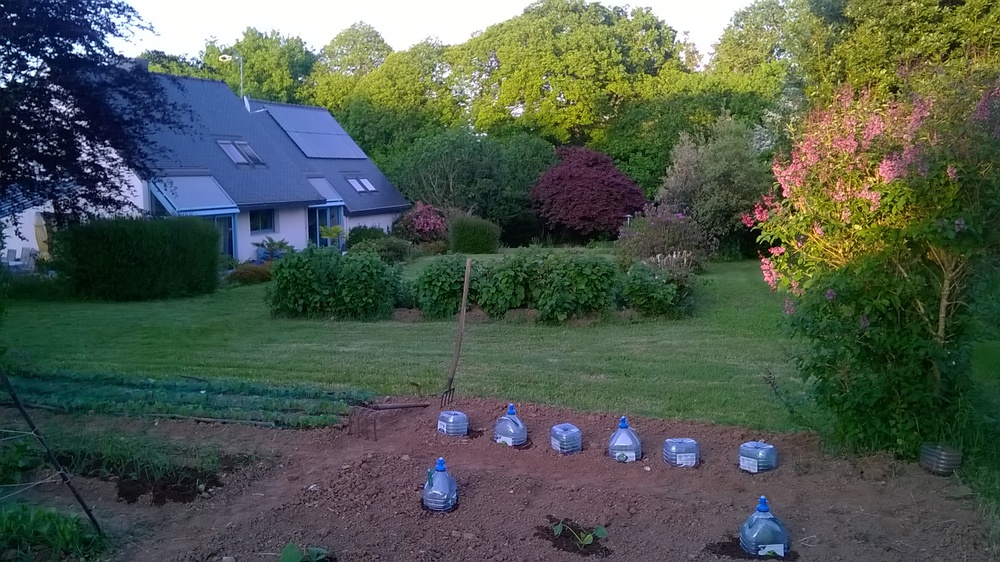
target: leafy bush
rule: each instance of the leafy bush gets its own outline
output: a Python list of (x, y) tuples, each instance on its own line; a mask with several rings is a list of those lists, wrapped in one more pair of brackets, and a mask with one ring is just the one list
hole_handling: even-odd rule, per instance
[(28, 560), (45, 559), (57, 560), (72, 559), (88, 560), (97, 558), (110, 546), (107, 540), (96, 533), (89, 523), (78, 517), (64, 514), (52, 508), (42, 508), (24, 504), (0, 505), (0, 552), (19, 554)]
[(626, 217), (641, 210), (645, 202), (641, 188), (618, 169), (607, 155), (583, 147), (564, 147), (556, 150), (561, 162), (548, 170), (531, 190), (531, 197), (538, 215), (551, 231), (586, 237), (613, 235), (618, 232)]
[(389, 264), (395, 264), (405, 262), (410, 259), (413, 249), (411, 243), (393, 236), (387, 236), (381, 238), (365, 240), (352, 246), (349, 251), (350, 254), (368, 252), (376, 254), (384, 261)]
[(706, 237), (699, 225), (689, 217), (679, 213), (674, 213), (665, 206), (647, 205), (643, 212), (635, 217), (628, 226), (622, 229), (614, 248), (615, 258), (622, 267), (626, 269), (639, 262), (658, 255), (668, 256), (677, 253), (683, 254), (693, 270), (698, 271), (714, 252), (715, 246), (714, 242)]
[(414, 282), (404, 277), (397, 271), (395, 282), (395, 297), (394, 308), (405, 308), (409, 309), (418, 308), (417, 288)]
[(258, 251), (258, 256), (261, 261), (273, 261), (279, 259), (285, 255), (295, 251), (294, 247), (284, 239), (275, 240), (272, 236), (268, 236), (263, 240), (252, 244)]
[(530, 289), (528, 285), (529, 275), (529, 258), (523, 254), (509, 254), (498, 260), (483, 266), (481, 273), (476, 278), (476, 303), (488, 314), (492, 317), (502, 317), (507, 311), (524, 306), (530, 294)]
[(380, 239), (386, 237), (387, 233), (381, 228), (373, 226), (357, 226), (350, 229), (348, 233), (347, 244), (348, 249), (357, 244), (370, 240)]
[(418, 200), (412, 209), (401, 215), (397, 221), (393, 224), (392, 235), (414, 243), (426, 243), (447, 240), (447, 223), (444, 212), (431, 205)]
[(139, 219), (131, 218), (98, 219), (55, 231), (53, 235), (53, 268), (64, 277), (77, 295), (89, 298), (125, 301), (176, 297), (210, 293), (217, 288), (220, 234), (213, 224), (203, 219), (192, 218)]
[(706, 138), (701, 139), (682, 133), (672, 153), (672, 160), (657, 198), (659, 204), (691, 217), (703, 228), (707, 236), (719, 241), (720, 246), (737, 255), (742, 251), (744, 257), (755, 257), (757, 246), (753, 240), (753, 234), (741, 225), (741, 213), (753, 207), (754, 202), (771, 189), (774, 179), (769, 164), (761, 158), (761, 154), (753, 145), (753, 134), (747, 126), (726, 114), (716, 121)]
[[(416, 283), (418, 301), (421, 309), (427, 318), (434, 319), (447, 318), (459, 312), (464, 282), (466, 258), (460, 255), (451, 255), (432, 260), (418, 277)], [(473, 279), (477, 268), (473, 267)]]
[(18, 441), (0, 441), (0, 486), (8, 486), (20, 483), (25, 475), (44, 465), (45, 461), (42, 451), (34, 440), (28, 441), (23, 439)]
[(448, 251), (448, 242), (444, 240), (419, 244), (416, 248), (416, 253), (420, 255), (445, 255)]
[(450, 250), (457, 253), (486, 254), (495, 253), (499, 247), (501, 230), (499, 226), (487, 220), (469, 215), (459, 215), (452, 220), (449, 226), (449, 240)]
[(610, 307), (619, 276), (619, 270), (611, 261), (603, 257), (580, 253), (571, 254), (550, 254), (540, 261), (529, 266), (529, 283), (531, 283), (531, 299), (536, 305), (539, 311), (539, 320), (545, 322), (560, 322), (572, 317), (605, 310)]
[(251, 285), (269, 282), (271, 279), (271, 262), (265, 262), (264, 264), (244, 263), (239, 265), (231, 272), (227, 275), (226, 279), (229, 283), (237, 285)]
[(267, 302), (273, 314), (284, 316), (330, 316), (346, 320), (370, 320), (389, 317), (396, 297), (396, 275), (390, 267), (375, 255), (368, 252), (344, 256), (334, 249), (310, 247), (305, 251), (287, 256), (272, 265), (273, 284), (268, 288)]
[(623, 294), (629, 306), (644, 316), (656, 317), (669, 315), (676, 309), (678, 293), (678, 287), (667, 279), (659, 278), (654, 270), (645, 264), (640, 263), (630, 269), (624, 283)]
[(51, 301), (65, 300), (73, 298), (73, 291), (65, 279), (59, 276), (54, 277), (31, 274), (10, 274), (4, 271), (0, 273), (0, 283), (4, 284), (7, 298), (13, 300), (28, 300)]

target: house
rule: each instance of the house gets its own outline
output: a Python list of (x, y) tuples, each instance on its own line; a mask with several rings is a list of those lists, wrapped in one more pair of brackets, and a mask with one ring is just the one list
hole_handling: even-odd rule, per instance
[[(320, 226), (340, 225), (346, 232), (357, 226), (375, 226), (388, 230), (397, 216), (410, 205), (326, 109), (239, 98), (221, 81), (192, 78), (162, 79), (170, 100), (190, 109), (194, 123), (182, 132), (163, 129), (150, 138), (157, 146), (154, 177), (141, 178), (131, 173), (128, 197), (135, 207), (151, 215), (199, 216), (214, 222), (222, 233), (221, 252), (241, 260), (253, 259), (258, 254), (253, 244), (267, 239), (284, 240), (296, 248), (330, 243), (320, 236)], [(5, 230), (5, 247), (38, 247), (37, 227), (22, 229), (22, 240)], [(35, 207), (22, 211), (21, 225), (35, 225), (46, 209)]]

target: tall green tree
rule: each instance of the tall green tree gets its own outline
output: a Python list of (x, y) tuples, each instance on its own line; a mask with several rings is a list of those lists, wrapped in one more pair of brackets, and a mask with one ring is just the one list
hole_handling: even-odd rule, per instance
[[(308, 100), (308, 78), (318, 57), (305, 44), (301, 38), (281, 35), (278, 31), (262, 32), (253, 28), (246, 28), (241, 39), (230, 45), (221, 44), (214, 40), (208, 42), (200, 58), (204, 67), (225, 81), (237, 94), (240, 89), (240, 57), (243, 61), (243, 87), (245, 95), (266, 100), (290, 103), (298, 103)], [(219, 60), (222, 55), (234, 57), (228, 61)]]
[(647, 80), (666, 69), (681, 69), (675, 32), (647, 9), (627, 10), (579, 0), (541, 0), (529, 6), (522, 15), (493, 26), (456, 49), (453, 55), (454, 90), (463, 100), (477, 129), (485, 131), (505, 130), (513, 127), (536, 132), (555, 142), (584, 143), (624, 103), (633, 98)]
[(377, 69), (393, 51), (378, 31), (373, 27), (363, 22), (358, 22), (338, 34), (322, 49), (310, 79), (312, 84), (311, 101), (336, 112), (343, 111), (349, 102), (354, 89), (362, 77)]
[(122, 190), (127, 189), (130, 170), (145, 178), (153, 177), (152, 158), (159, 149), (152, 135), (163, 128), (183, 129), (183, 108), (169, 102), (162, 79), (146, 71), (142, 66), (115, 51), (110, 42), (128, 38), (137, 29), (148, 29), (135, 10), (121, 0), (81, 0), (67, 1), (5, 0), (0, 18), (0, 210), (0, 217), (6, 225), (17, 226), (17, 215), (23, 208), (51, 202), (60, 218), (100, 210), (117, 210), (129, 207)]
[(663, 176), (670, 163), (670, 155), (681, 133), (707, 134), (720, 115), (727, 111), (739, 120), (763, 126), (781, 94), (782, 74), (766, 75), (766, 68), (755, 73), (746, 75), (729, 73), (686, 73), (674, 71), (658, 77), (653, 87), (653, 94), (648, 98), (628, 103), (612, 118), (590, 145), (611, 156), (620, 169), (641, 185), (647, 198), (653, 198), (661, 186)]
[(775, 65), (786, 68), (791, 64), (791, 52), (787, 44), (790, 40), (789, 35), (792, 31), (791, 13), (785, 0), (758, 0), (751, 5), (735, 14), (719, 40), (714, 46), (714, 52), (709, 67), (713, 71), (751, 73), (764, 66)]

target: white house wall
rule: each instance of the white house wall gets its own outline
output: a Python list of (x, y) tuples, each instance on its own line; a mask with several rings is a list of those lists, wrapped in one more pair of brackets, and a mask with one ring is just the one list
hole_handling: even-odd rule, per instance
[(276, 241), (284, 239), (297, 250), (305, 249), (308, 244), (308, 235), (307, 208), (281, 208), (275, 209), (275, 231), (250, 234), (249, 212), (239, 212), (237, 223), (237, 259), (243, 261), (256, 258), (257, 251), (253, 244), (258, 242), (262, 242), (269, 236)]
[(345, 230), (349, 231), (352, 228), (360, 226), (373, 226), (381, 229), (387, 232), (391, 231), (392, 226), (395, 221), (400, 215), (399, 213), (393, 213), (389, 214), (383, 214), (354, 217), (345, 217)]
[[(18, 259), (22, 259), (23, 248), (30, 248), (38, 251), (38, 242), (36, 237), (35, 220), (37, 213), (52, 212), (52, 207), (50, 203), (30, 208), (18, 214), (20, 229), (20, 237), (17, 233), (15, 228), (9, 225), (9, 220), (4, 220), (3, 237), (4, 254), (9, 249), (16, 249)], [(149, 193), (143, 181), (133, 173), (129, 172), (126, 177), (128, 187), (121, 193), (129, 203), (140, 209), (149, 210)]]

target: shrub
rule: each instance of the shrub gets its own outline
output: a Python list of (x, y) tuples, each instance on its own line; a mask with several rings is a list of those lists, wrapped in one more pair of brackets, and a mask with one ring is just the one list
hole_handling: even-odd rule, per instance
[(714, 252), (715, 246), (713, 241), (709, 240), (696, 222), (682, 214), (673, 212), (664, 206), (647, 205), (643, 212), (635, 217), (628, 226), (624, 227), (614, 247), (615, 258), (624, 269), (628, 269), (636, 263), (658, 255), (668, 256), (677, 253), (683, 254), (693, 270), (698, 271)]
[(61, 275), (53, 277), (33, 274), (10, 274), (6, 272), (0, 272), (0, 283), (4, 284), (4, 288), (7, 298), (11, 300), (25, 300), (54, 301), (71, 299), (73, 295), (72, 288)]
[(397, 270), (395, 280), (395, 293), (394, 308), (405, 308), (409, 309), (418, 308), (417, 288), (415, 283), (411, 280), (402, 276)]
[(89, 298), (125, 301), (177, 297), (209, 293), (215, 290), (218, 284), (219, 232), (211, 222), (195, 218), (137, 219), (132, 217), (97, 220), (55, 231), (53, 235), (53, 268), (64, 277), (77, 295)]
[(709, 237), (718, 240), (721, 247), (731, 254), (750, 252), (743, 257), (756, 257), (755, 245), (740, 221), (742, 212), (753, 207), (754, 202), (771, 189), (774, 177), (767, 162), (762, 159), (760, 153), (753, 145), (753, 133), (747, 126), (727, 115), (722, 115), (713, 126), (707, 139), (697, 139), (683, 132), (672, 152), (672, 160), (657, 198), (657, 202), (693, 218), (704, 230)]
[(619, 270), (611, 261), (603, 257), (580, 253), (571, 254), (550, 254), (528, 266), (529, 281), (531, 288), (531, 300), (535, 303), (539, 311), (539, 320), (545, 322), (560, 322), (572, 317), (605, 310), (610, 307), (619, 276)]
[(658, 277), (653, 269), (645, 264), (640, 263), (630, 269), (626, 277), (622, 292), (629, 306), (644, 316), (656, 317), (670, 315), (676, 308), (678, 293), (678, 287), (667, 279)]
[(457, 253), (486, 254), (495, 253), (499, 246), (500, 238), (500, 227), (490, 221), (469, 215), (461, 215), (454, 218), (449, 225), (450, 250)]
[(87, 522), (78, 517), (61, 513), (53, 508), (45, 508), (22, 504), (0, 505), (0, 552), (5, 552), (5, 557), (11, 553), (19, 559), (46, 559), (57, 560), (74, 559), (85, 560), (96, 559), (111, 546), (107, 539), (97, 534)]
[(373, 254), (365, 253), (343, 256), (335, 249), (310, 247), (305, 251), (287, 256), (272, 265), (273, 284), (268, 288), (267, 301), (272, 314), (283, 316), (330, 316), (346, 320), (371, 320), (388, 317), (391, 312), (396, 296), (396, 274), (390, 267)]
[(530, 290), (528, 285), (529, 275), (529, 258), (522, 254), (510, 254), (497, 261), (483, 266), (481, 274), (476, 277), (476, 303), (488, 314), (492, 317), (502, 317), (507, 311), (524, 306), (529, 298)]
[(392, 235), (414, 243), (426, 243), (445, 240), (447, 236), (447, 223), (444, 213), (432, 205), (417, 201), (413, 208), (404, 213), (394, 224), (392, 230)]
[(245, 263), (237, 265), (234, 270), (227, 275), (226, 279), (229, 283), (237, 285), (251, 285), (269, 282), (271, 279), (271, 262), (266, 262), (263, 264)]
[(387, 236), (381, 238), (365, 240), (352, 246), (349, 251), (350, 254), (368, 252), (376, 254), (384, 261), (389, 264), (395, 264), (405, 262), (409, 260), (413, 251), (412, 244), (402, 239), (391, 236)]
[(380, 239), (387, 236), (386, 232), (381, 228), (373, 226), (359, 226), (349, 229), (347, 241), (347, 248), (349, 249), (356, 244), (364, 242), (368, 240)]
[[(459, 312), (464, 281), (466, 258), (460, 255), (451, 255), (435, 259), (429, 263), (417, 279), (416, 284), (418, 301), (420, 306), (427, 318), (437, 319), (450, 317)], [(477, 269), (474, 267), (473, 277)]]
[(420, 255), (442, 255), (448, 253), (448, 242), (444, 240), (419, 244), (416, 249)]
[(618, 232), (627, 215), (633, 214), (641, 210), (645, 201), (641, 188), (618, 169), (607, 155), (583, 147), (564, 147), (556, 150), (561, 162), (545, 173), (531, 190), (531, 197), (538, 215), (551, 231), (586, 237), (613, 235)]
[(251, 244), (257, 249), (258, 259), (265, 262), (277, 260), (289, 253), (293, 253), (295, 249), (287, 240), (283, 239), (275, 240), (272, 236), (267, 236), (264, 240)]

